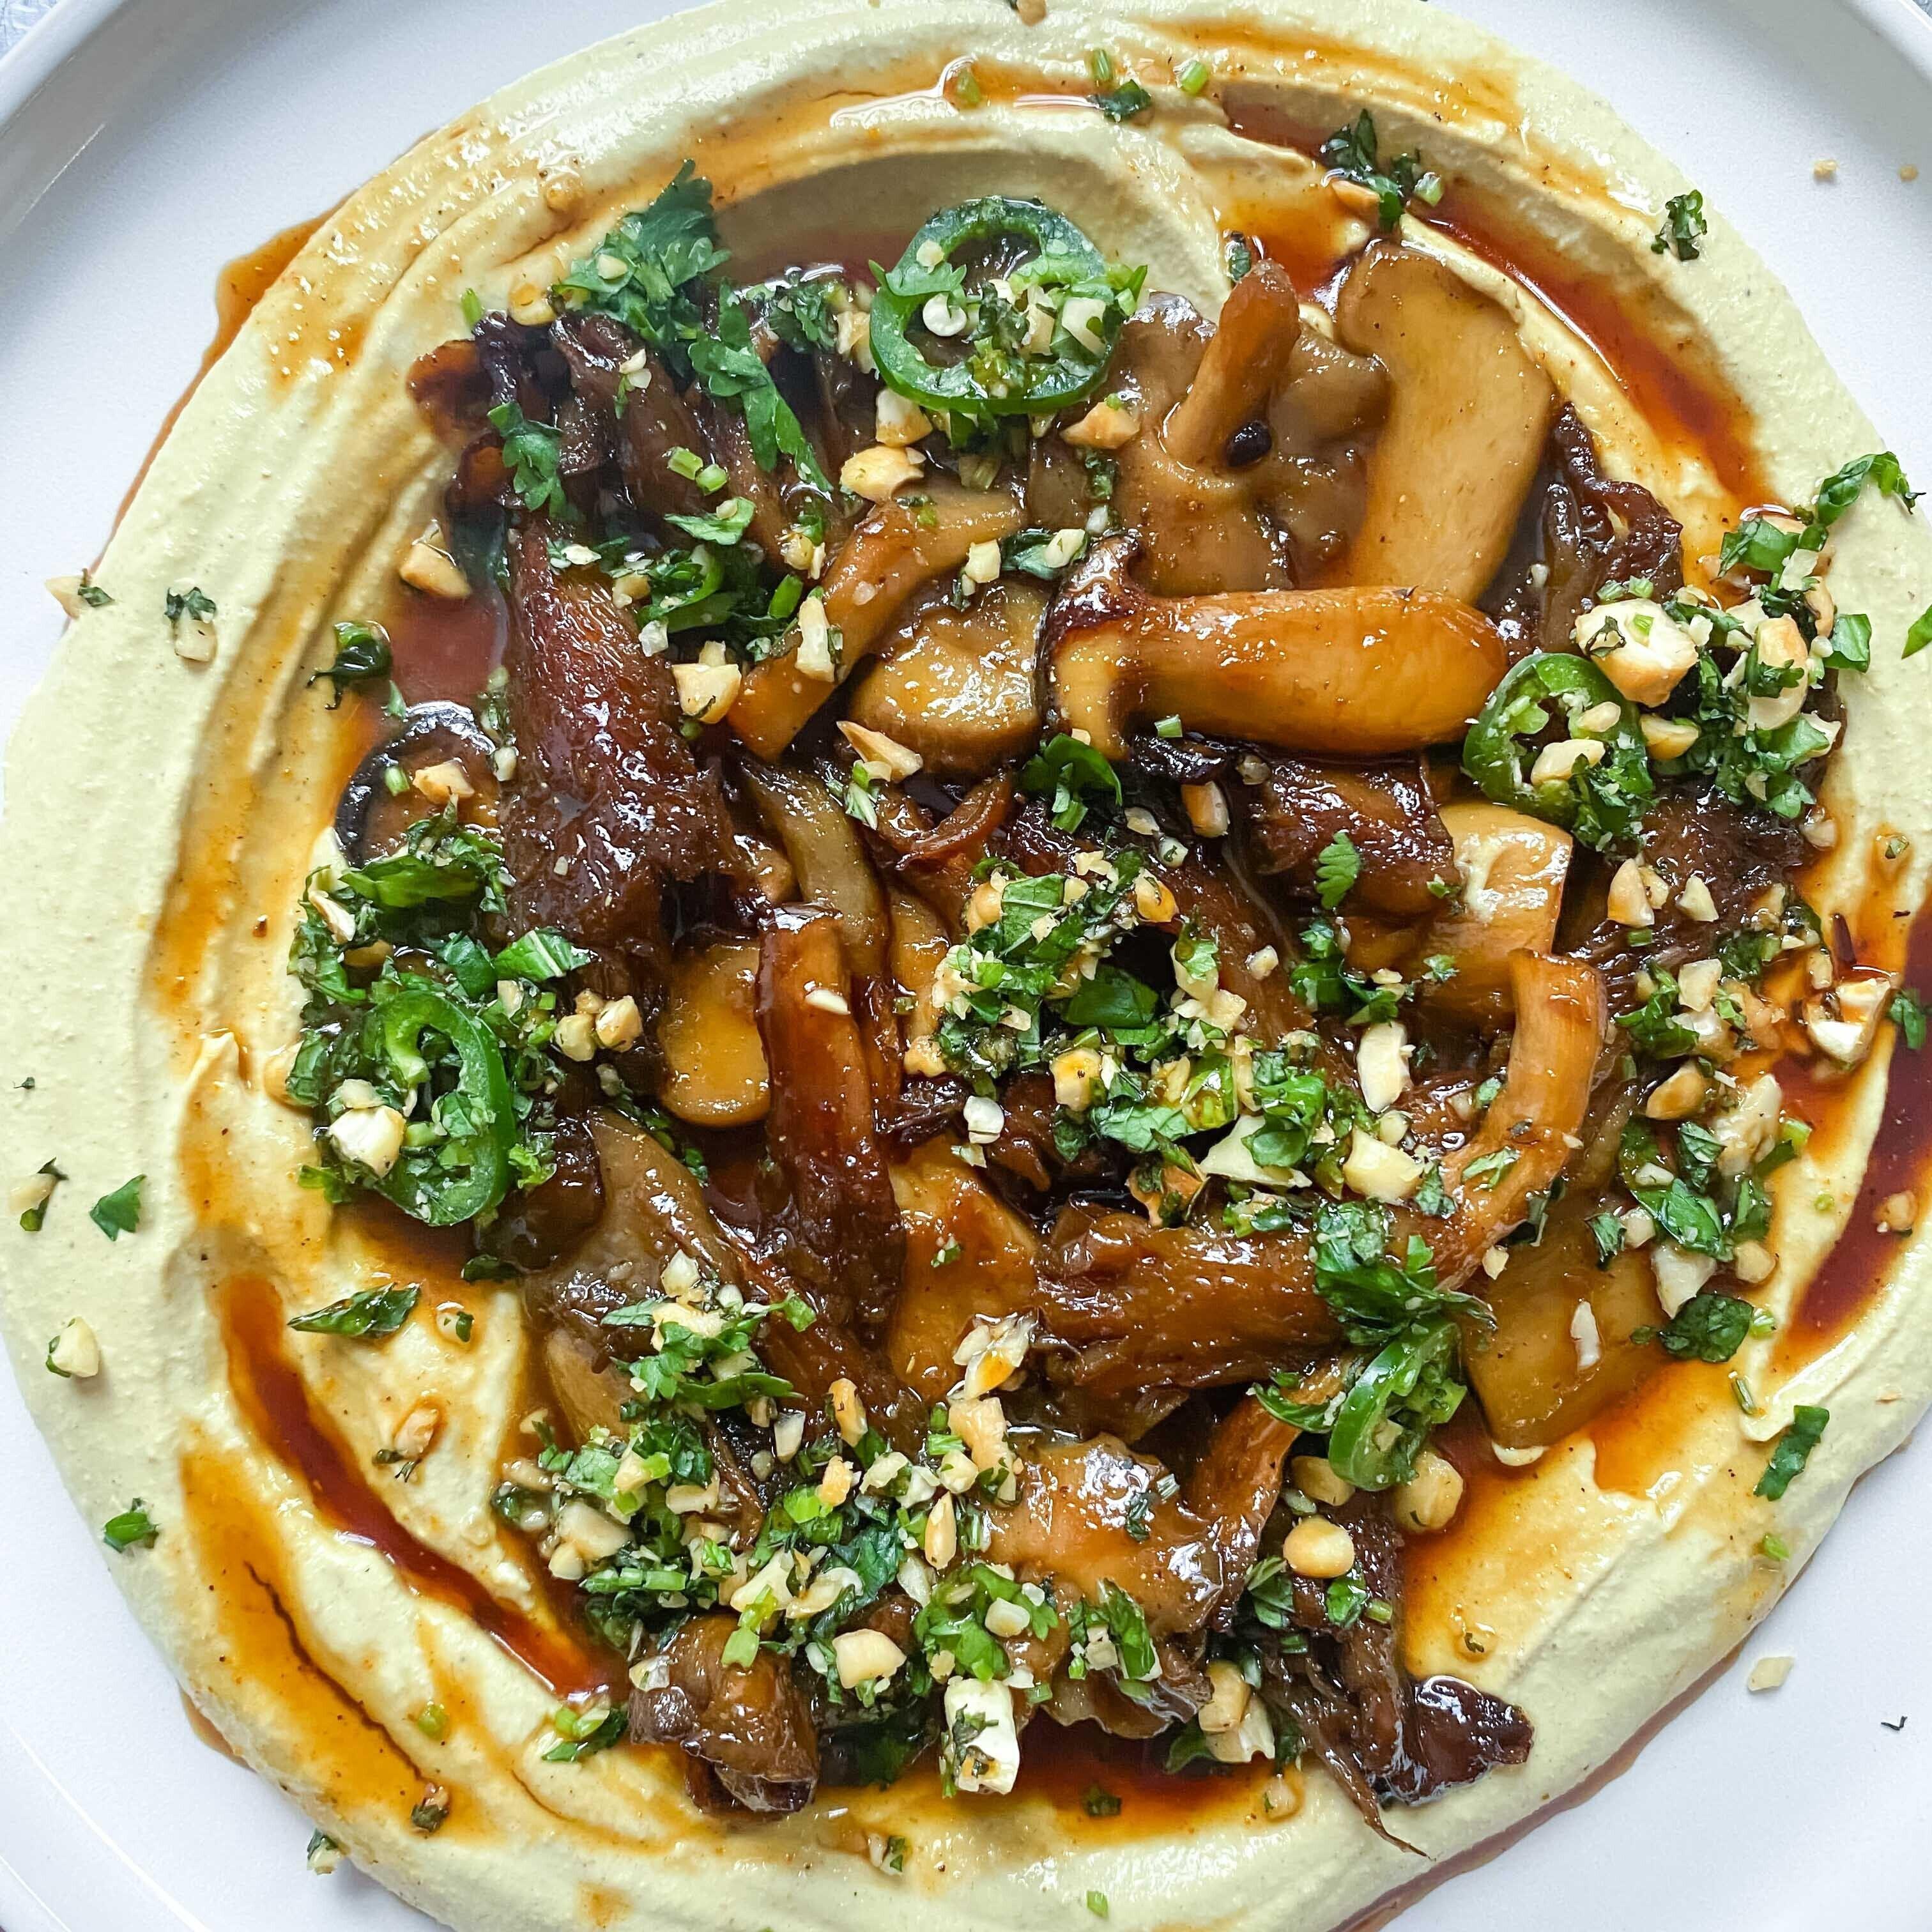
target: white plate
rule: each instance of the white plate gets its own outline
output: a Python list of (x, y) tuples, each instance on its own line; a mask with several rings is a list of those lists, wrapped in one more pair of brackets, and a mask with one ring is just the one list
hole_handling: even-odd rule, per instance
[[(52, 650), (59, 620), (40, 584), (92, 556), (158, 424), (191, 375), (213, 323), (209, 293), (220, 265), (332, 204), (432, 126), (544, 60), (671, 8), (664, 0), (67, 0), (0, 65), (0, 428), (7, 510), (0, 520), (0, 719), (9, 724)], [(1497, 1923), (1593, 1932), (1856, 1926), (1862, 1932), (1924, 1932), (1932, 1908), (1932, 1660), (1924, 1637), (1932, 1572), (1923, 1497), (1932, 1477), (1932, 1445), (1918, 1445), (1866, 1480), (1817, 1562), (1745, 1652), (1798, 1657), (1784, 1690), (1748, 1700), (1734, 1666), (1648, 1745), (1635, 1769), (1479, 1870), (1442, 1884), (1402, 1920), (1402, 1932), (1487, 1932)], [(1932, 298), (1932, 26), (1905, 0), (1463, 1), (1462, 11), (1594, 86), (1690, 172), (1791, 286), (1840, 371), (1915, 473), (1932, 476), (1932, 395), (1924, 366)], [(97, 1532), (74, 1515), (10, 1384), (0, 1398), (0, 1923), (8, 1932), (135, 1932), (176, 1925), (220, 1932), (391, 1932), (427, 1923), (347, 1870), (324, 1882), (302, 1871), (307, 1825), (274, 1792), (194, 1739), (175, 1689), (110, 1584)], [(30, 1070), (0, 1040), (0, 1096)], [(139, 721), (130, 721), (128, 782), (139, 784)], [(1814, 182), (1814, 160), (1838, 160), (1835, 182)], [(777, 1897), (745, 1922), (784, 1922)]]

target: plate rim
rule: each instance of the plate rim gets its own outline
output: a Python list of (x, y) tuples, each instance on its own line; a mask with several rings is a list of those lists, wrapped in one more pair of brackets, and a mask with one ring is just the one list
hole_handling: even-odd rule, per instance
[[(60, 83), (64, 70), (122, 17), (140, 15), (144, 0), (56, 0), (56, 4), (0, 56), (0, 154), (16, 139), (20, 117), (44, 91)], [(1932, 98), (1932, 14), (1916, 0), (1835, 0), (1838, 4), (1904, 62)], [(5, 1836), (0, 1832), (0, 1928), (11, 1932), (70, 1932), (70, 1923), (56, 1904), (41, 1894), (10, 1861)], [(98, 127), (91, 127), (36, 175), (0, 236), (0, 258), (8, 254), (14, 228), (58, 182), (76, 157), (94, 139)], [(20, 1755), (55, 1799), (68, 1799), (68, 1795), (28, 1747)], [(26, 1744), (10, 1724), (0, 1719), (0, 1742)], [(676, 0), (675, 10), (682, 11), (698, 0)], [(1442, 10), (1460, 14), (1462, 6), (1450, 0)], [(198, 10), (204, 0), (182, 0), (182, 4)], [(180, 1922), (199, 1927), (200, 1919), (190, 1917)], [(1123, 11), (1132, 11), (1132, 0), (1124, 0)], [(146, 1872), (137, 1874), (151, 1886), (155, 1882)]]

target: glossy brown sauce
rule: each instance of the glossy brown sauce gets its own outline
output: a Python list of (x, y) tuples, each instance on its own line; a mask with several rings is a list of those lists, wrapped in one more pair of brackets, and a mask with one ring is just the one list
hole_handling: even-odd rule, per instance
[(364, 1808), (404, 1814), (422, 1794), (422, 1780), (411, 1762), (309, 1654), (288, 1606), (298, 1600), (283, 1573), (280, 1539), (270, 1504), (254, 1491), (230, 1459), (197, 1448), (184, 1456), (182, 1471), (186, 1532), (194, 1540), (219, 1641), (205, 1669), (206, 1682), (222, 1702), (244, 1712), (273, 1705), (276, 1735), (301, 1738), (302, 1778), (334, 1808), (352, 1816)]
[(341, 1534), (380, 1551), (416, 1592), (458, 1609), (560, 1695), (610, 1690), (622, 1678), (616, 1660), (597, 1658), (561, 1624), (535, 1620), (496, 1601), (470, 1574), (409, 1536), (314, 1400), (286, 1350), (281, 1303), (268, 1282), (244, 1278), (228, 1282), (220, 1296), (220, 1312), (231, 1387), (244, 1417), (262, 1444), (308, 1484), (318, 1511)]
[[(1910, 1192), (1924, 1214), (1932, 1182), (1932, 1047), (1913, 1053), (1897, 1040), (1887, 1070), (1884, 1108), (1858, 1190), (1838, 1239), (1808, 1285), (1779, 1352), (1780, 1368), (1797, 1366), (1842, 1334), (1882, 1289), (1906, 1244), (1900, 1233), (1879, 1232), (1881, 1205), (1894, 1195)], [(1821, 1082), (1809, 1064), (1799, 1062), (1779, 1069), (1790, 1109), (1817, 1124), (1842, 1105), (1844, 1082)], [(1932, 913), (1922, 912), (1911, 923), (1903, 968), (1907, 985), (1932, 988)]]

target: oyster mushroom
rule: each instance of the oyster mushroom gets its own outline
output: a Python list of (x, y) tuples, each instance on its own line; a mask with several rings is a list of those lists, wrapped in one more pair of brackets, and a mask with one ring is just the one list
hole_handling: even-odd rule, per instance
[(1127, 536), (1103, 542), (1068, 582), (1042, 638), (1052, 664), (1052, 706), (1062, 729), (1082, 731), (1110, 760), (1127, 755), (1126, 729), (1133, 721), (1178, 716), (1186, 730), (1351, 758), (1384, 756), (1459, 737), (1507, 669), (1505, 646), (1492, 624), (1473, 607), (1436, 592), (1366, 587), (1155, 598), (1138, 588), (1128, 574), (1138, 542)]

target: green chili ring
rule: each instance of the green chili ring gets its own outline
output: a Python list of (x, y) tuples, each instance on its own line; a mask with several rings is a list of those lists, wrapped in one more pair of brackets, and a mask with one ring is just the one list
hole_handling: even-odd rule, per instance
[[(1490, 800), (1569, 830), (1593, 846), (1631, 828), (1654, 790), (1638, 713), (1596, 664), (1574, 653), (1544, 652), (1525, 658), (1512, 668), (1491, 694), (1465, 738), (1462, 769)], [(1587, 800), (1574, 778), (1532, 784), (1527, 773), (1525, 740), (1545, 728), (1553, 711), (1567, 720), (1568, 714), (1554, 701), (1572, 693), (1582, 698), (1582, 710), (1606, 703), (1618, 707), (1618, 722), (1604, 738), (1606, 756), (1598, 770), (1619, 785), (1625, 803), (1618, 809)]]
[(1015, 235), (1030, 244), (1041, 256), (1069, 265), (1079, 280), (1105, 283), (1107, 262), (1083, 232), (1066, 217), (1037, 202), (994, 195), (963, 202), (935, 214), (916, 232), (890, 274), (881, 276), (871, 313), (870, 346), (880, 374), (890, 388), (926, 409), (978, 417), (1050, 413), (1087, 398), (1103, 381), (1124, 317), (1111, 302), (1096, 325), (1104, 348), (1097, 356), (1059, 328), (1051, 352), (1021, 361), (1028, 380), (1006, 393), (994, 393), (975, 373), (970, 357), (948, 365), (930, 362), (907, 333), (927, 296), (896, 292), (893, 283), (916, 285), (930, 271), (919, 256), (932, 244), (946, 262), (961, 248)]
[[(1337, 1473), (1360, 1489), (1382, 1491), (1410, 1477), (1431, 1426), (1448, 1420), (1460, 1402), (1462, 1387), (1452, 1381), (1460, 1337), (1454, 1322), (1440, 1318), (1409, 1330), (1386, 1346), (1362, 1369), (1343, 1399), (1330, 1430), (1328, 1459)], [(1439, 1396), (1425, 1412), (1405, 1424), (1394, 1419), (1432, 1369), (1438, 1371)]]
[(514, 1105), (501, 1050), (484, 1024), (442, 994), (427, 985), (412, 988), (384, 1002), (380, 1016), (384, 1049), (400, 1080), (410, 1085), (426, 1078), (430, 1069), (421, 1046), (424, 1034), (440, 1036), (457, 1054), (458, 1076), (454, 1094), (476, 1125), (475, 1130), (422, 1148), (406, 1148), (377, 1184), (378, 1190), (410, 1216), (433, 1226), (450, 1226), (472, 1220), (494, 1209), (507, 1192), (509, 1175), (508, 1153), (516, 1131)]

